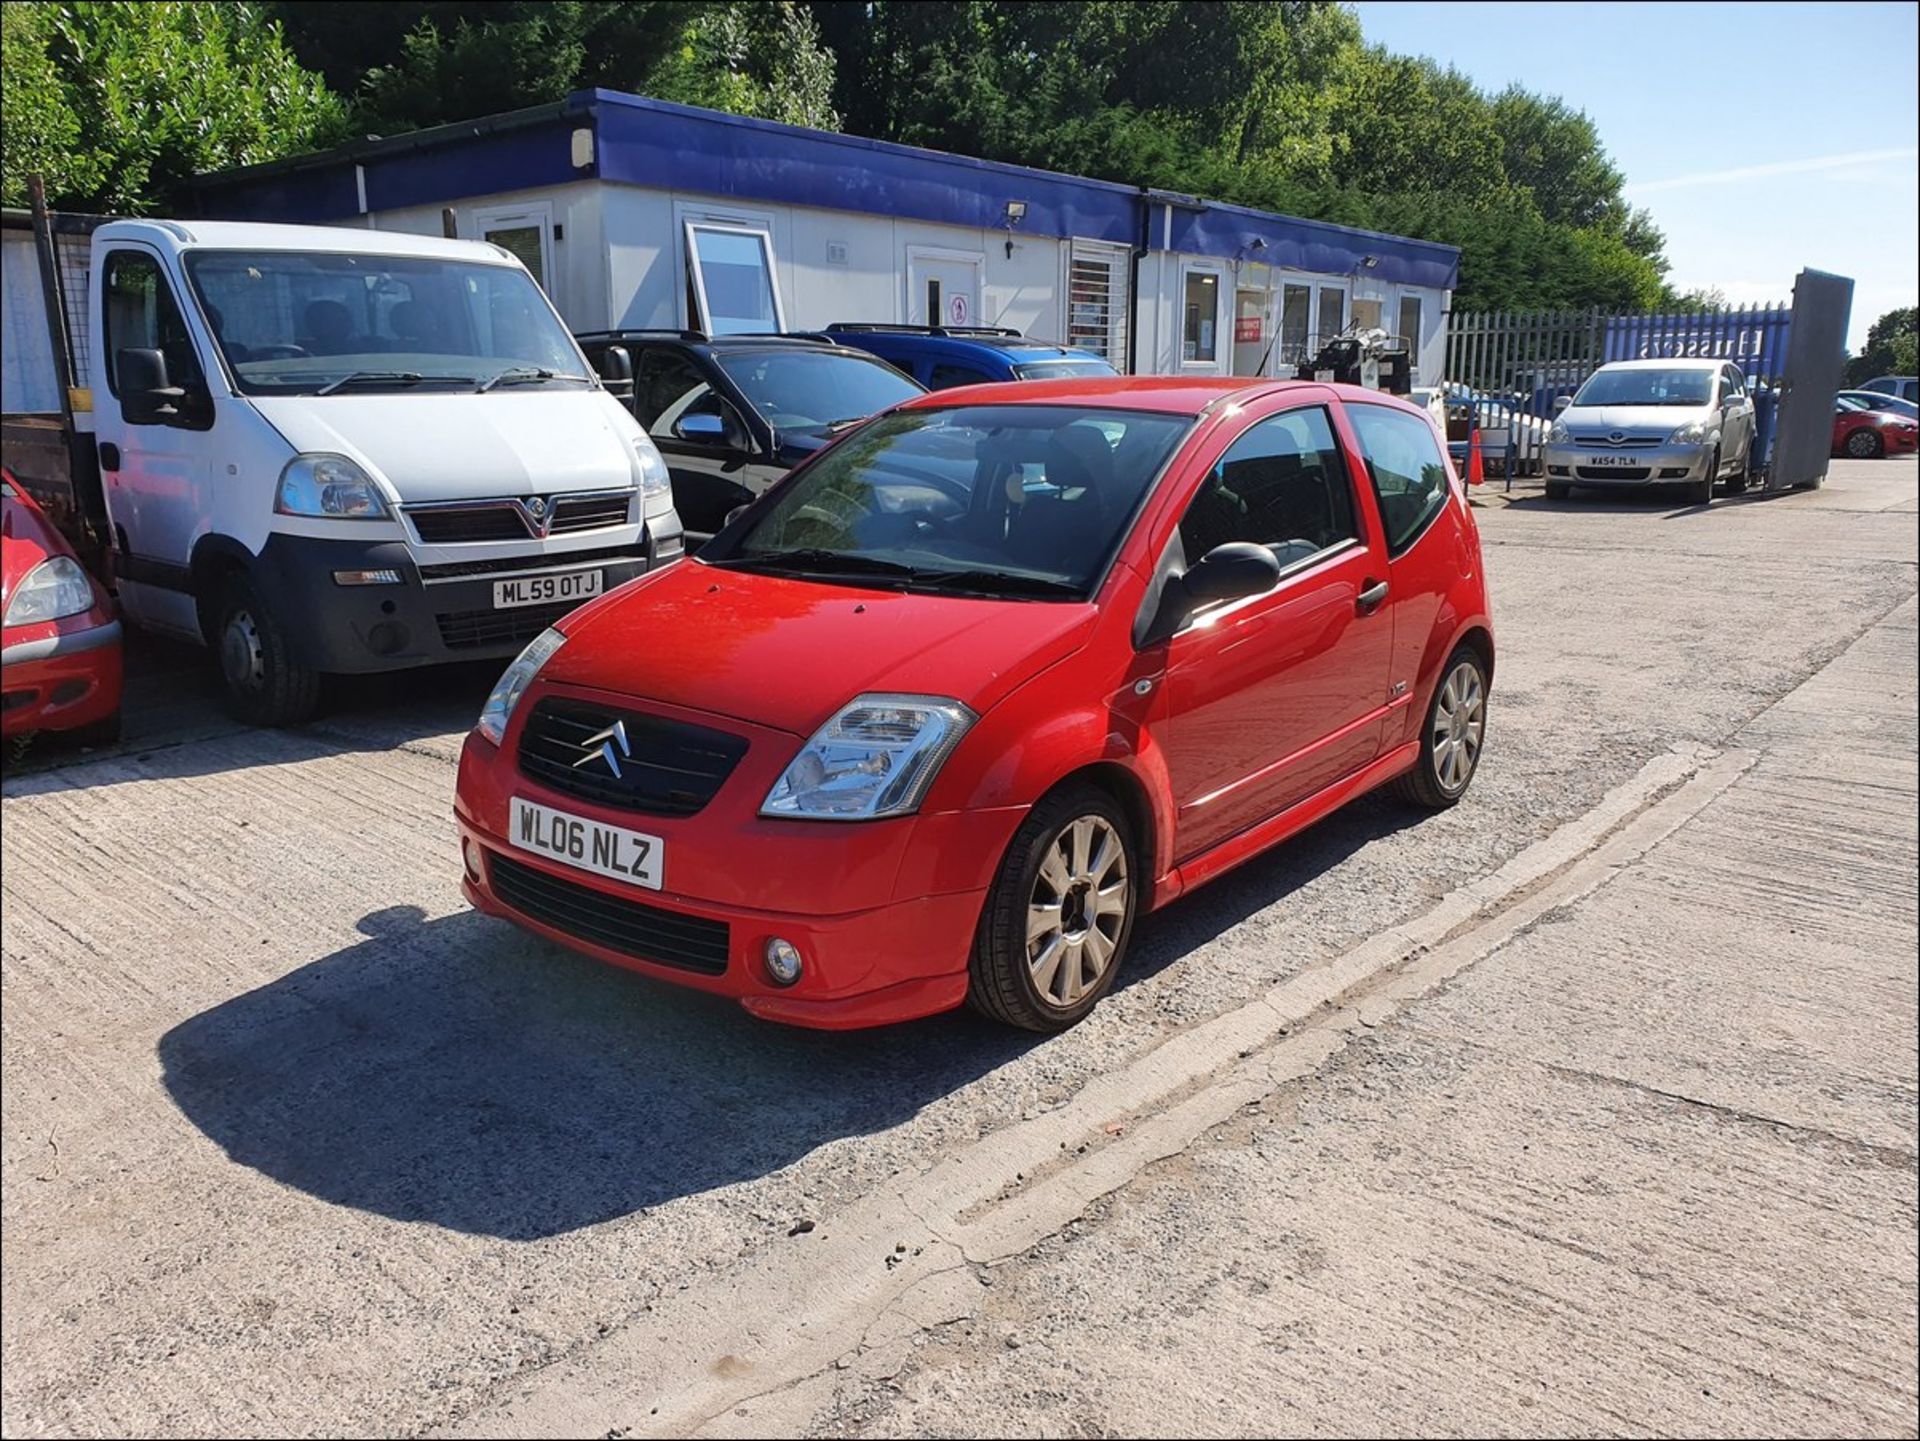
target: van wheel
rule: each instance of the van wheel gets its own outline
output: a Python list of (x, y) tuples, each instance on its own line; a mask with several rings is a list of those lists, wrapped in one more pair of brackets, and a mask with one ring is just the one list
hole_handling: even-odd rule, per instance
[(987, 899), (971, 959), (968, 1002), (976, 1011), (1010, 1025), (1041, 1032), (1061, 1032), (1081, 1020), (1110, 988), (1126, 956), (1142, 886), (1142, 865), (1127, 816), (1106, 791), (1084, 782), (1061, 788), (1036, 805), (1013, 837)]
[(1427, 711), (1422, 730), (1420, 756), (1414, 768), (1393, 782), (1393, 793), (1408, 803), (1432, 810), (1450, 808), (1463, 797), (1475, 773), (1484, 743), (1488, 691), (1484, 662), (1470, 646), (1462, 646), (1450, 657)]
[(319, 674), (294, 660), (290, 644), (281, 624), (245, 576), (233, 575), (224, 582), (219, 601), (214, 645), (230, 708), (237, 718), (250, 724), (276, 726), (296, 724), (309, 718), (318, 705)]

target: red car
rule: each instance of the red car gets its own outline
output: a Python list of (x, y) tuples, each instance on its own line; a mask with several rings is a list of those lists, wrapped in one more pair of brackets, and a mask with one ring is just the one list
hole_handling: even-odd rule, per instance
[(84, 570), (72, 549), (10, 473), (0, 469), (0, 603), (4, 637), (0, 657), (0, 733), (9, 737), (43, 730), (70, 732), (83, 741), (106, 742), (119, 735), (122, 674), (121, 628), (108, 595)]
[(1137, 919), (1386, 782), (1426, 808), (1458, 802), (1480, 757), (1494, 653), (1477, 528), (1428, 414), (1371, 390), (1312, 384), (1121, 377), (977, 386), (919, 397), (864, 424), (787, 475), (698, 553), (584, 606), (538, 638), (502, 677), (462, 751), (455, 806), (473, 905), (609, 962), (735, 998), (760, 1017), (836, 1029), (904, 1020), (962, 1004), (1035, 1031), (1071, 1026), (1114, 984)]
[(1833, 427), (1831, 455), (1858, 458), (1871, 458), (1912, 452), (1920, 447), (1920, 429), (1913, 418), (1890, 411), (1871, 408), (1865, 403), (1842, 396), (1836, 400)]

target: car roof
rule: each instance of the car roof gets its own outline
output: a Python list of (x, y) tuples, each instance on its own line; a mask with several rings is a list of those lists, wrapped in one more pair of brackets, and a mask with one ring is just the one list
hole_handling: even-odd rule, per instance
[(1721, 366), (1740, 363), (1731, 359), (1674, 357), (1625, 360), (1608, 362), (1599, 368), (1604, 370), (1681, 369), (1716, 370)]
[(1291, 390), (1320, 393), (1331, 391), (1343, 399), (1390, 402), (1424, 418), (1426, 413), (1406, 403), (1402, 398), (1360, 387), (1305, 381), (1279, 381), (1257, 378), (1187, 377), (1125, 375), (1000, 382), (930, 392), (903, 403), (901, 409), (950, 407), (959, 404), (1006, 405), (1080, 405), (1089, 408), (1130, 410), (1199, 415), (1221, 400), (1237, 396), (1250, 400)]
[(809, 336), (772, 333), (739, 333), (711, 336), (695, 331), (636, 328), (575, 332), (576, 341), (614, 343), (627, 342), (673, 345), (713, 351), (781, 350), (842, 353), (868, 362), (876, 359), (871, 353), (827, 339)]

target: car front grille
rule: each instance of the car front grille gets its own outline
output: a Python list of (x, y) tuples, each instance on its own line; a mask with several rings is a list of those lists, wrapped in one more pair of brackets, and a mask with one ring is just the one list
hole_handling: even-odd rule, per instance
[(1643, 466), (1621, 467), (1603, 467), (1581, 466), (1576, 468), (1577, 475), (1583, 479), (1604, 481), (1608, 480), (1627, 481), (1646, 480), (1650, 474), (1650, 467)]
[(438, 614), (436, 618), (442, 642), (451, 651), (531, 641), (552, 623), (576, 608), (572, 603), (498, 610), (490, 609)]
[(742, 736), (649, 713), (616, 709), (549, 695), (537, 703), (522, 729), (518, 753), (521, 772), (546, 787), (599, 805), (679, 818), (696, 814), (713, 798), (749, 747)]
[(517, 556), (419, 566), (419, 572), (423, 580), (451, 579), (516, 571), (543, 573), (551, 569), (595, 562), (645, 559), (645, 546), (627, 547), (605, 547), (551, 554)]
[(618, 527), (629, 523), (633, 492), (629, 489), (549, 498), (527, 497), (528, 502), (551, 503), (543, 533), (539, 520), (515, 499), (406, 507), (406, 512), (423, 544), (494, 542)]
[(508, 907), (531, 919), (566, 934), (627, 956), (711, 976), (726, 973), (731, 929), (726, 924), (611, 895), (527, 865), (496, 852), (490, 856), (488, 867), (494, 893)]
[(1617, 442), (1607, 435), (1585, 434), (1572, 437), (1579, 446), (1601, 449), (1615, 449), (1656, 448), (1665, 443), (1666, 437), (1661, 435), (1627, 436)]

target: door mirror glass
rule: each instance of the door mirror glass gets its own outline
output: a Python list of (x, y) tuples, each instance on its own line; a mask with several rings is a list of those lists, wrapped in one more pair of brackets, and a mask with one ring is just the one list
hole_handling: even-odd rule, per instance
[(1280, 572), (1279, 562), (1268, 547), (1251, 542), (1228, 542), (1212, 549), (1185, 573), (1180, 584), (1192, 604), (1198, 606), (1261, 594), (1277, 583)]
[(735, 409), (717, 397), (709, 396), (702, 408), (684, 413), (673, 424), (672, 433), (677, 438), (691, 443), (745, 452), (753, 449), (752, 437)]
[(1560, 395), (1553, 400), (1551, 410), (1552, 416), (1557, 418), (1573, 405), (1573, 397), (1566, 395)]

